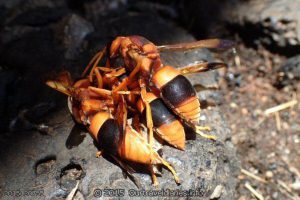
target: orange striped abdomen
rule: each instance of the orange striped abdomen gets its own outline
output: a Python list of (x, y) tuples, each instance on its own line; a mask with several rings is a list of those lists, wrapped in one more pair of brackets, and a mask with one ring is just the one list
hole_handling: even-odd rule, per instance
[(169, 123), (163, 124), (157, 128), (155, 130), (156, 133), (162, 138), (170, 144), (177, 148), (181, 150), (184, 150), (185, 148), (185, 132), (183, 126), (179, 120), (175, 120)]
[(197, 97), (195, 96), (193, 97), (191, 97), (181, 104), (179, 106), (175, 107), (175, 112), (177, 113), (185, 120), (192, 123), (193, 124), (197, 124), (199, 120), (201, 108), (200, 110), (200, 103)]
[(195, 89), (186, 77), (180, 74), (180, 72), (174, 68), (169, 66), (165, 66), (155, 73), (152, 79), (156, 87), (160, 90), (160, 94), (166, 104), (172, 108), (182, 119), (189, 123), (193, 124), (197, 123), (200, 116), (200, 103), (197, 96)]
[(108, 153), (113, 155), (117, 155), (122, 159), (131, 161), (143, 164), (160, 164), (161, 160), (160, 156), (152, 149), (143, 137), (129, 126), (126, 127), (124, 137), (121, 133), (117, 123), (115, 120), (110, 118), (109, 113), (104, 112), (100, 112), (91, 118), (91, 123), (89, 129), (90, 133), (104, 151)]
[[(154, 130), (160, 138), (167, 142), (171, 145), (181, 150), (184, 150), (185, 146), (185, 133), (184, 128), (180, 121), (176, 118), (175, 114), (165, 105), (162, 99), (156, 96), (152, 93), (147, 93), (146, 99), (147, 97), (148, 101), (149, 99), (152, 116)], [(142, 102), (141, 98), (138, 102), (138, 109), (142, 114), (145, 122), (146, 119), (146, 110), (144, 106), (142, 106)]]
[(104, 151), (108, 153), (113, 155), (117, 155), (120, 142), (121, 138), (122, 140), (120, 133), (121, 133), (117, 123), (114, 119), (111, 119), (109, 113), (105, 112), (99, 112), (93, 116), (91, 120), (89, 130), (90, 132), (93, 137)]

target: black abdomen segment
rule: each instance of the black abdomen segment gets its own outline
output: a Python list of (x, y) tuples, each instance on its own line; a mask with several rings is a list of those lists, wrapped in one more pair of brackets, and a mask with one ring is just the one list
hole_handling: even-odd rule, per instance
[(117, 124), (114, 119), (109, 119), (105, 121), (101, 127), (97, 136), (97, 140), (99, 143), (100, 147), (104, 149), (105, 151), (109, 152), (114, 155), (117, 155), (118, 145), (118, 144), (120, 137), (120, 131)]
[(196, 96), (196, 93), (194, 88), (187, 78), (182, 75), (178, 75), (173, 79), (163, 86), (161, 90), (161, 94), (164, 100), (175, 107), (176, 107), (187, 100), (191, 97)]
[[(150, 103), (151, 111), (152, 115), (153, 125), (155, 128), (159, 128), (160, 126), (164, 124), (168, 124), (174, 121), (175, 119), (175, 117), (173, 113), (166, 106), (162, 100), (163, 99), (157, 98)], [(144, 109), (143, 114), (144, 119), (145, 119), (146, 113), (146, 109)]]

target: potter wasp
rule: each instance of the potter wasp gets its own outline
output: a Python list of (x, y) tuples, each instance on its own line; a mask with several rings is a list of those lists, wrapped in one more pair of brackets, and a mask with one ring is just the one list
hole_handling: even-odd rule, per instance
[[(208, 139), (215, 139), (213, 135), (204, 134), (202, 130), (209, 130), (209, 127), (203, 127), (198, 125), (200, 114), (200, 102), (192, 85), (184, 75), (190, 73), (202, 72), (225, 67), (226, 63), (209, 63), (205, 62), (189, 66), (184, 66), (177, 69), (171, 66), (164, 66), (160, 58), (160, 51), (170, 51), (185, 50), (197, 48), (217, 48), (224, 49), (233, 47), (233, 43), (227, 40), (211, 39), (179, 44), (157, 46), (141, 36), (130, 36), (126, 37), (118, 37), (94, 56), (85, 69), (80, 80), (73, 83), (68, 72), (63, 72), (57, 79), (47, 81), (47, 85), (69, 96), (68, 103), (70, 111), (76, 122), (86, 125), (91, 135), (99, 145), (102, 153), (107, 153), (120, 163), (124, 161), (131, 161), (149, 166), (154, 185), (158, 184), (152, 165), (163, 165), (173, 174), (175, 181), (179, 184), (179, 179), (173, 167), (153, 149), (153, 131), (160, 138), (172, 146), (181, 150), (185, 149), (185, 135), (183, 124), (186, 124), (195, 130), (195, 132)], [(143, 123), (148, 132), (148, 140), (141, 135), (141, 128)], [(98, 66), (104, 60), (104, 66)]]

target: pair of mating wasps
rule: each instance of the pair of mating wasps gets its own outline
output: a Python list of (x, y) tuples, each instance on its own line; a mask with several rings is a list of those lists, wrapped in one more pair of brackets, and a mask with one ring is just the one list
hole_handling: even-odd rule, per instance
[[(214, 136), (202, 133), (203, 130), (209, 130), (209, 127), (202, 127), (197, 125), (200, 115), (200, 103), (194, 88), (184, 75), (190, 73), (202, 72), (227, 66), (223, 63), (210, 63), (204, 62), (199, 64), (177, 68), (163, 65), (159, 53), (164, 51), (187, 50), (197, 48), (217, 48), (224, 49), (233, 47), (233, 43), (227, 40), (211, 39), (181, 44), (157, 46), (141, 36), (130, 36), (126, 37), (118, 37), (93, 57), (78, 81), (72, 82), (69, 72), (62, 72), (56, 80), (49, 80), (45, 83), (52, 88), (68, 95), (68, 104), (70, 111), (76, 122), (87, 126), (89, 132), (101, 149), (98, 155), (105, 153), (111, 156), (119, 163), (123, 161), (130, 161), (147, 165), (150, 171), (154, 185), (158, 185), (157, 178), (153, 169), (153, 165), (162, 165), (169, 169), (177, 183), (181, 183), (173, 167), (153, 149), (153, 130), (159, 138), (178, 149), (185, 150), (185, 135), (183, 123), (193, 128), (195, 132), (209, 139), (215, 139)], [(148, 141), (141, 135), (141, 124), (146, 125), (148, 132)], [(104, 66), (99, 66), (102, 59)]]

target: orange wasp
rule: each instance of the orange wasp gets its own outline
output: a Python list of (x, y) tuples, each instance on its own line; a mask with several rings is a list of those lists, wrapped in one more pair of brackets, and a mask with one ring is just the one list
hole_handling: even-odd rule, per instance
[[(159, 137), (171, 145), (181, 150), (184, 150), (185, 144), (185, 135), (184, 128), (181, 122), (177, 118), (175, 114), (167, 108), (163, 101), (157, 96), (153, 93), (149, 92), (143, 97), (148, 99), (150, 107), (151, 107), (154, 131), (156, 132)], [(132, 112), (130, 113), (134, 114), (133, 121), (133, 127), (140, 133), (140, 116), (136, 113), (137, 109), (142, 115), (142, 119), (146, 119), (146, 112), (145, 105), (141, 97), (137, 102), (137, 98), (140, 94), (139, 90), (139, 86), (137, 81), (132, 81), (132, 83), (126, 87), (129, 91), (118, 91), (127, 95), (125, 99), (127, 103), (130, 107)], [(120, 69), (114, 70), (112, 69), (110, 70), (99, 67), (100, 71), (106, 70), (103, 72), (99, 73), (106, 84), (109, 88), (113, 89), (117, 87), (121, 84), (123, 79), (127, 77), (125, 74), (116, 71), (121, 71)], [(118, 80), (111, 78), (113, 77), (118, 77)], [(110, 76), (110, 84), (108, 80)], [(147, 120), (143, 120), (144, 123)]]
[(93, 87), (88, 79), (82, 79), (74, 83), (71, 80), (69, 73), (64, 72), (55, 80), (49, 80), (45, 83), (52, 88), (61, 92), (69, 96), (68, 102), (71, 113), (76, 121), (87, 126), (90, 134), (99, 145), (101, 149), (101, 153), (98, 154), (106, 153), (116, 160), (121, 165), (126, 168), (122, 161), (131, 161), (142, 164), (148, 165), (151, 173), (154, 185), (158, 185), (157, 179), (152, 167), (152, 165), (162, 165), (169, 169), (173, 175), (176, 183), (180, 182), (178, 177), (173, 167), (156, 152), (139, 133), (135, 131), (132, 127), (127, 124), (127, 109), (126, 102), (122, 96), (122, 94), (117, 103), (112, 101), (112, 95), (110, 91), (100, 88)]
[(128, 85), (137, 80), (141, 91), (141, 97), (146, 109), (147, 127), (149, 130), (149, 143), (152, 144), (153, 130), (153, 122), (151, 112), (151, 108), (147, 94), (149, 90), (156, 95), (161, 97), (166, 105), (170, 108), (182, 119), (199, 134), (206, 138), (213, 139), (216, 137), (202, 133), (202, 130), (210, 130), (209, 127), (198, 126), (200, 114), (200, 103), (195, 90), (192, 85), (183, 74), (199, 72), (211, 70), (226, 66), (224, 63), (202, 63), (191, 66), (182, 67), (181, 69), (177, 69), (171, 66), (164, 66), (160, 58), (159, 52), (164, 51), (186, 50), (198, 48), (216, 48), (225, 49), (233, 47), (233, 42), (226, 40), (214, 39), (202, 40), (194, 42), (171, 45), (167, 45), (157, 46), (145, 38), (140, 36), (130, 36), (126, 37), (118, 37), (102, 50), (96, 54), (84, 71), (82, 75), (84, 77), (91, 66), (93, 66), (89, 77), (93, 77), (94, 71), (101, 59), (107, 54), (106, 67), (115, 69), (117, 61), (121, 59), (128, 75), (119, 85), (112, 90), (113, 95), (116, 91), (125, 90)]

